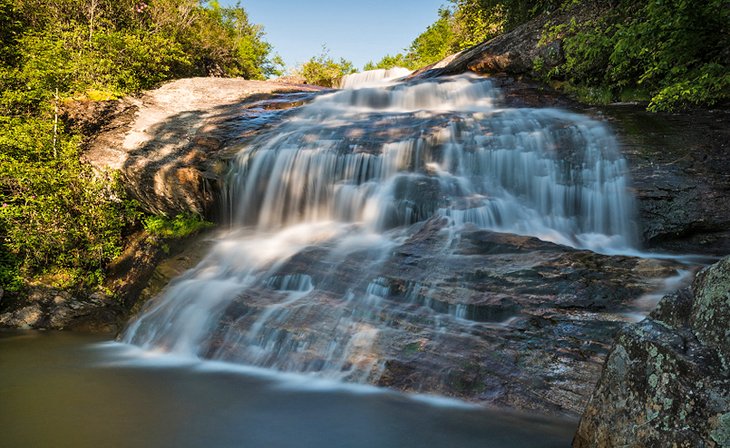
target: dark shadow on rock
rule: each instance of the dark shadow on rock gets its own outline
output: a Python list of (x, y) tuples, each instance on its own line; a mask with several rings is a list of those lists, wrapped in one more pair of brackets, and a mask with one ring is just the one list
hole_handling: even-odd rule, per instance
[(270, 127), (282, 120), (289, 110), (310, 101), (316, 93), (253, 94), (240, 102), (212, 107), (208, 110), (194, 110), (178, 113), (144, 131), (152, 137), (139, 147), (128, 152), (121, 170), (125, 185), (132, 194), (148, 211), (173, 216), (180, 213), (195, 213), (212, 220), (219, 220), (221, 205), (219, 201), (223, 178), (227, 172), (227, 160), (234, 155), (230, 150), (237, 150), (239, 146), (262, 130)]

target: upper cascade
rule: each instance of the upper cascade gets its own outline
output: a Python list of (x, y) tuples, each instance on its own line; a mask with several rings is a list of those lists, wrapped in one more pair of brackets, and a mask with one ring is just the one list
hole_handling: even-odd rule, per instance
[(341, 89), (348, 89), (382, 84), (402, 78), (413, 72), (409, 69), (399, 67), (395, 67), (388, 69), (379, 69), (369, 70), (344, 76), (341, 80), (338, 87)]
[(231, 177), (229, 201), (234, 225), (254, 226), (261, 231), (323, 220), (357, 223), (375, 231), (409, 225), (438, 213), (451, 218), (457, 226), (469, 223), (488, 229), (533, 236), (570, 246), (609, 251), (631, 248), (637, 242), (633, 200), (628, 190), (627, 166), (609, 129), (599, 122), (577, 114), (553, 109), (512, 109), (496, 107), (500, 94), (489, 81), (465, 75), (444, 80), (345, 90), (321, 96), (281, 126), (240, 153)]

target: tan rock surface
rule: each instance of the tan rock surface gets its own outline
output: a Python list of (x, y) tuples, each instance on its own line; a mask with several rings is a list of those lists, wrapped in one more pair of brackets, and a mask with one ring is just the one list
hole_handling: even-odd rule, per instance
[(84, 157), (98, 170), (119, 170), (128, 189), (149, 212), (173, 215), (182, 212), (192, 212), (212, 217), (218, 182), (225, 170), (218, 165), (223, 148), (237, 145), (271, 123), (286, 109), (300, 104), (321, 89), (317, 87), (281, 82), (255, 81), (233, 78), (189, 78), (170, 82), (137, 98), (126, 98), (120, 101), (114, 111), (115, 115), (89, 143)]

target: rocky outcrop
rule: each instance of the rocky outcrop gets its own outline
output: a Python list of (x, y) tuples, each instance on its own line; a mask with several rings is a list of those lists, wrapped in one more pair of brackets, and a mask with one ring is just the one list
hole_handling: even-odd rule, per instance
[(551, 39), (547, 42), (541, 41), (548, 25), (569, 24), (574, 17), (581, 23), (595, 19), (603, 15), (610, 6), (607, 2), (582, 2), (567, 10), (559, 8), (551, 13), (544, 13), (508, 32), (447, 57), (443, 60), (415, 71), (410, 77), (414, 79), (420, 79), (459, 74), (468, 71), (485, 75), (506, 74), (514, 76), (535, 75), (538, 68), (542, 74), (563, 63), (565, 59), (560, 38)]
[(486, 74), (505, 73), (511, 75), (521, 75), (533, 73), (534, 61), (540, 60), (543, 68), (548, 70), (562, 63), (564, 59), (561, 43), (558, 39), (547, 45), (538, 45), (544, 27), (548, 21), (548, 17), (542, 16), (522, 25), (511, 31), (450, 56), (443, 60), (415, 71), (410, 77), (415, 79), (419, 79), (460, 74), (469, 71), (480, 74)]
[[(218, 78), (194, 78), (175, 81), (135, 98), (129, 97), (119, 101), (71, 101), (64, 103), (62, 113), (65, 123), (83, 134), (92, 135), (83, 157), (99, 171), (118, 170), (126, 188), (148, 212), (173, 216), (179, 213), (195, 213), (214, 219), (220, 208), (217, 203), (220, 181), (227, 171), (226, 162), (246, 140), (254, 137), (258, 131), (274, 124), (291, 109), (311, 99), (321, 88), (278, 82), (268, 82)], [(145, 291), (159, 274), (158, 265), (180, 264), (180, 253), (188, 246), (198, 247), (201, 238), (195, 236), (178, 240), (162, 240), (140, 232), (128, 238), (125, 252), (108, 266), (106, 285), (97, 291), (68, 291), (53, 287), (37, 285), (22, 293), (22, 299), (3, 300), (0, 327), (31, 329), (63, 329), (114, 332), (119, 331), (140, 296), (150, 296)], [(4, 293), (0, 288), (0, 301)]]
[(730, 203), (727, 199), (730, 195), (730, 112), (725, 110), (699, 111), (682, 114), (652, 114), (634, 106), (624, 105), (597, 109), (601, 118), (608, 119), (618, 133), (624, 155), (628, 159), (639, 208), (643, 237), (647, 246), (682, 253), (698, 253), (722, 256), (730, 254)]
[[(350, 315), (363, 316), (358, 328), (375, 330), (372, 345), (362, 357), (352, 356), (352, 362), (375, 361), (382, 367), (377, 376), (368, 379), (381, 386), (412, 392), (434, 393), (490, 405), (577, 417), (584, 408), (616, 331), (630, 318), (637, 297), (656, 288), (653, 278), (670, 276), (677, 266), (671, 262), (599, 254), (568, 248), (534, 238), (473, 229), (462, 232), (461, 237), (451, 240), (444, 219), (437, 217), (415, 225), (409, 240), (394, 249), (378, 269), (363, 277), (370, 265), (363, 254), (357, 252), (334, 264), (330, 246), (308, 246), (277, 267), (277, 279), (306, 278), (318, 287), (315, 295), (307, 296), (307, 304), (283, 319), (268, 319), (266, 328), (285, 349), (291, 344), (305, 344), (308, 348), (295, 356), (313, 369), (326, 364), (335, 329)], [(246, 348), (234, 343), (243, 339), (269, 306), (282, 300), (284, 281), (272, 281), (241, 294), (224, 313), (217, 331), (201, 347), (202, 354), (232, 360), (245, 359)], [(375, 301), (367, 310), (358, 309), (359, 300), (340, 300), (349, 293)]]
[(77, 293), (40, 286), (34, 286), (29, 289), (22, 305), (0, 314), (0, 328), (70, 330), (103, 333), (116, 333), (121, 327), (124, 314), (122, 307), (109, 296), (100, 292), (89, 294)]
[(577, 448), (590, 447), (730, 447), (730, 256), (705, 269), (698, 274), (691, 288), (665, 297), (647, 319), (623, 329), (619, 334), (609, 354), (600, 379), (581, 421), (573, 446)]
[[(253, 81), (224, 78), (189, 78), (168, 83), (137, 98), (126, 98), (120, 102), (103, 107), (114, 117), (102, 116), (103, 128), (89, 141), (84, 156), (98, 170), (118, 170), (127, 189), (149, 212), (170, 215), (187, 212), (214, 218), (219, 208), (216, 204), (221, 177), (228, 171), (224, 160), (232, 155), (226, 149), (235, 148), (262, 128), (270, 125), (282, 116), (285, 109), (299, 105), (308, 100), (322, 88), (278, 82)], [(71, 122), (83, 128), (89, 127), (87, 115), (77, 111), (66, 114)]]

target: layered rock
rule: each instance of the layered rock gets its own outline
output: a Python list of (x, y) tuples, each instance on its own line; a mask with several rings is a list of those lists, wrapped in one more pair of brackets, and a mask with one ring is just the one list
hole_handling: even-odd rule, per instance
[(698, 274), (691, 288), (666, 296), (648, 318), (621, 330), (609, 354), (600, 379), (581, 421), (573, 447), (617, 446), (634, 447), (730, 447), (730, 256), (717, 263), (705, 269)]
[[(453, 241), (443, 218), (436, 218), (415, 225), (409, 239), (394, 249), (382, 265), (364, 277), (369, 268), (367, 251), (353, 253), (341, 262), (334, 263), (330, 245), (307, 247), (279, 266), (269, 281), (238, 296), (225, 310), (216, 334), (206, 336), (200, 351), (204, 356), (236, 362), (246, 362), (252, 353), (244, 341), (272, 305), (286, 300), (295, 283), (316, 284), (316, 292), (307, 293), (306, 306), (297, 301), (280, 309), (281, 317), (267, 317), (263, 334), (272, 337), (265, 347), (275, 354), (293, 345), (305, 347), (290, 358), (314, 373), (332, 361), (326, 357), (332, 344), (336, 328), (355, 315), (362, 339), (354, 339), (341, 369), (348, 371), (356, 363), (374, 363), (382, 367), (371, 371), (367, 381), (403, 391), (441, 394), (490, 405), (577, 416), (585, 405), (615, 332), (628, 320), (636, 298), (657, 288), (652, 278), (669, 276), (676, 267), (673, 263), (619, 256), (607, 256), (548, 243), (535, 238), (471, 229)], [(272, 366), (284, 368), (288, 359), (274, 358)], [(342, 300), (350, 294), (367, 299)]]
[[(194, 213), (213, 218), (219, 210), (218, 193), (220, 181), (227, 171), (225, 149), (235, 148), (247, 139), (282, 116), (285, 109), (301, 104), (321, 89), (316, 87), (284, 83), (222, 78), (191, 78), (170, 82), (137, 98), (129, 98), (104, 108), (112, 117), (101, 117), (102, 130), (89, 141), (84, 157), (99, 170), (118, 170), (127, 189), (149, 212), (173, 216), (179, 213)], [(83, 113), (74, 113), (69, 117), (82, 127), (89, 127)]]

